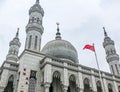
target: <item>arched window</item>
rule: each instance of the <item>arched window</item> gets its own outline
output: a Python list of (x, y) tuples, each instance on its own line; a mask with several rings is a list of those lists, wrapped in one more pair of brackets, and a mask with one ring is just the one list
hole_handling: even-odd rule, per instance
[(109, 92), (113, 92), (112, 85), (110, 84), (108, 84), (108, 90)]
[(13, 92), (14, 89), (13, 88), (14, 77), (15, 76), (11, 75), (8, 80), (8, 83), (5, 89), (4, 88), (4, 92)]
[(97, 81), (96, 86), (97, 84), (97, 92), (102, 92), (102, 87), (100, 81)]
[(90, 82), (88, 78), (85, 78), (84, 81), (84, 92), (89, 92), (90, 90)]
[(30, 35), (29, 40), (28, 48), (31, 48), (31, 45), (32, 35)]
[(31, 71), (29, 82), (29, 91), (27, 92), (35, 92), (36, 84), (36, 71)]
[(35, 36), (35, 49), (37, 49), (37, 42), (38, 38), (39, 37)]

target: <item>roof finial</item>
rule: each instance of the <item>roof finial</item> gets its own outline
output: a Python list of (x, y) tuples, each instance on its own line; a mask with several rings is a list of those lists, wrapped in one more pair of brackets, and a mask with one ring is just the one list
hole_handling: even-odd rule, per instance
[(39, 0), (36, 0), (36, 4), (39, 4)]
[(59, 31), (59, 27), (60, 23), (57, 22), (56, 25), (57, 23), (57, 28), (56, 39), (61, 39), (61, 35)]
[(108, 36), (106, 31), (104, 26), (103, 28), (105, 37)]
[(57, 24), (57, 32), (59, 32), (59, 27), (60, 23), (59, 22), (55, 23)]
[(17, 36), (18, 38), (19, 32), (19, 28), (17, 28), (16, 38)]

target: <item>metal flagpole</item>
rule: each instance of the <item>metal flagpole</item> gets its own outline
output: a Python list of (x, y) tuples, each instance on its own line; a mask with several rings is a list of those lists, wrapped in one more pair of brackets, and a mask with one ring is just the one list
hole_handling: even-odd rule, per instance
[(94, 52), (95, 56), (98, 69), (99, 73), (99, 75), (102, 87), (103, 91), (104, 92), (105, 92), (104, 83), (103, 82), (101, 73), (99, 65), (97, 56), (94, 44), (93, 42)]

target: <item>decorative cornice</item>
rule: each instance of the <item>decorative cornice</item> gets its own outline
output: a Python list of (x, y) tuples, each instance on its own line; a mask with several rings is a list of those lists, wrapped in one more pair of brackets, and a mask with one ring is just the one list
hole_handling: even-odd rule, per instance
[[(25, 53), (29, 53), (29, 54), (38, 56), (42, 56), (43, 58), (40, 62), (40, 68), (43, 69), (45, 65), (49, 64), (56, 67), (65, 68), (69, 70), (71, 70), (77, 72), (81, 72), (82, 74), (86, 74), (91, 76), (92, 75), (96, 77), (99, 77), (99, 74), (96, 74), (95, 72), (99, 72), (97, 71), (99, 70), (85, 66), (78, 64), (73, 63), (75, 64), (73, 64), (69, 62), (66, 62), (66, 63), (71, 64), (75, 67), (77, 68), (75, 68), (67, 66), (62, 65), (65, 63), (62, 64), (63, 63), (59, 64), (52, 62), (48, 62), (50, 61), (43, 62), (48, 58), (52, 59), (50, 60), (54, 59), (59, 61), (60, 63), (61, 61), (59, 58), (48, 56), (39, 52), (37, 52), (25, 49), (23, 52)], [(118, 81), (119, 83), (120, 81), (117, 80), (116, 78), (120, 78), (120, 77), (116, 75), (112, 75), (112, 74), (107, 72), (101, 71), (101, 75), (102, 74), (106, 75), (101, 77), (104, 78), (108, 80), (114, 81)], [(90, 72), (87, 72), (82, 69), (83, 68), (84, 68), (88, 70), (90, 70)], [(94, 71), (94, 73), (92, 73), (91, 72), (92, 69)], [(112, 77), (113, 76), (115, 76), (115, 78), (114, 80)], [(77, 69), (80, 67), (81, 67), (81, 69)], [(63, 60), (62, 62), (64, 62)]]
[(112, 56), (107, 56), (106, 58), (108, 63), (116, 60), (119, 61), (119, 56), (117, 54)]
[(44, 30), (43, 26), (36, 23), (35, 22), (35, 26), (33, 22), (32, 25), (30, 22), (26, 27), (26, 33), (28, 33), (28, 31), (33, 31), (34, 30), (40, 32), (42, 34), (43, 34), (43, 30)]

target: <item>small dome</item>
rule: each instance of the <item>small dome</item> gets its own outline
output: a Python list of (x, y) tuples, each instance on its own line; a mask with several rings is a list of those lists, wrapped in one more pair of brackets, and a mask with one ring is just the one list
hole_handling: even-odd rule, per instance
[(57, 40), (53, 40), (47, 43), (43, 48), (41, 52), (47, 55), (53, 56), (59, 58), (66, 59), (70, 60), (75, 63), (78, 63), (78, 57), (77, 52), (73, 45), (69, 42), (61, 39), (55, 39)]
[(35, 1), (37, 2), (30, 8), (29, 13), (30, 14), (33, 12), (37, 11), (38, 12), (42, 14), (42, 16), (44, 16), (44, 12), (43, 7), (42, 9), (39, 3), (40, 2)]

